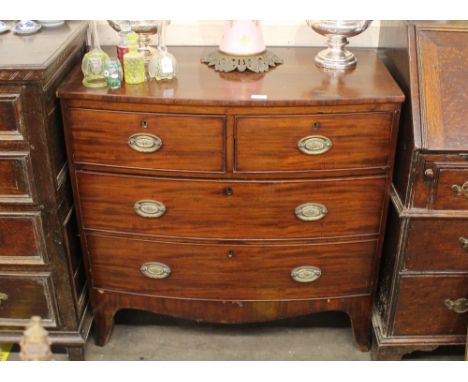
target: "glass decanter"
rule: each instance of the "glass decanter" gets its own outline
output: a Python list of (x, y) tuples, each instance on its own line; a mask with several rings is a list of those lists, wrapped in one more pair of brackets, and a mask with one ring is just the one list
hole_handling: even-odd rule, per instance
[(175, 58), (172, 54), (167, 51), (165, 31), (168, 24), (168, 20), (163, 20), (161, 23), (160, 33), (158, 37), (158, 42), (157, 51), (152, 57), (149, 63), (148, 68), (148, 73), (150, 78), (154, 78), (159, 81), (160, 80), (168, 80), (172, 79), (176, 77), (177, 71), (177, 63)]
[(106, 80), (104, 76), (104, 62), (109, 59), (109, 56), (101, 49), (97, 31), (97, 24), (95, 20), (92, 20), (90, 29), (88, 31), (90, 34), (91, 50), (85, 54), (82, 60), (82, 66), (81, 66), (84, 77), (82, 83), (85, 87), (94, 88), (102, 88), (107, 86)]

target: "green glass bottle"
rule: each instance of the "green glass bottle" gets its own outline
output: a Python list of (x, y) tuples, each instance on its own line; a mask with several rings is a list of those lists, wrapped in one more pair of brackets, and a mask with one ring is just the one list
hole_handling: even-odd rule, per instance
[(145, 82), (145, 68), (144, 55), (138, 51), (138, 35), (134, 32), (128, 34), (127, 38), (129, 47), (129, 52), (124, 55), (124, 70), (125, 76), (124, 76), (126, 84), (139, 84)]

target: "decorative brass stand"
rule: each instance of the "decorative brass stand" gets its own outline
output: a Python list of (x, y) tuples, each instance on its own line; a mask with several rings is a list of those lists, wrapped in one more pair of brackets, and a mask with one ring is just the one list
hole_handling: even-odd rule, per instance
[(237, 71), (242, 72), (249, 70), (256, 73), (267, 72), (270, 68), (283, 63), (283, 60), (273, 53), (267, 50), (261, 53), (253, 55), (233, 55), (224, 53), (218, 50), (208, 54), (201, 59), (201, 62), (206, 64), (219, 72), (228, 72)]

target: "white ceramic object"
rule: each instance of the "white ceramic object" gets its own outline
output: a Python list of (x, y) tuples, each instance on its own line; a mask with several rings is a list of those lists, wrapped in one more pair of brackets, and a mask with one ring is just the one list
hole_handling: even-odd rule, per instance
[(14, 31), (16, 34), (23, 35), (28, 35), (33, 34), (37, 32), (41, 29), (41, 24), (35, 22), (31, 20), (20, 20), (15, 26)]
[(44, 27), (49, 28), (53, 28), (62, 26), (65, 24), (65, 20), (36, 20)]
[(10, 30), (10, 26), (7, 24), (1, 21), (0, 22), (0, 34), (6, 32)]

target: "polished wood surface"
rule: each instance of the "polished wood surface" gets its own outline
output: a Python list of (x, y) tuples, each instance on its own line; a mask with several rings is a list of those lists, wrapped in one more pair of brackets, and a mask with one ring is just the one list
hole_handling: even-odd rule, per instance
[[(322, 115), (313, 115), (262, 117), (240, 117), (236, 119), (234, 136), (236, 144), (235, 151), (235, 171), (240, 173), (247, 172), (303, 172), (344, 169), (350, 170), (369, 167), (374, 168), (389, 166), (389, 153), (392, 134), (392, 113), (369, 113), (368, 114)], [(298, 149), (298, 143), (305, 137), (326, 137), (331, 141), (332, 147), (326, 153), (315, 155), (308, 155)], [(350, 159), (350, 152), (354, 153)]]
[[(172, 50), (179, 62), (180, 75), (175, 81), (127, 85), (116, 91), (83, 89), (79, 69), (73, 71), (60, 89), (70, 170), (91, 290), (97, 344), (106, 345), (112, 330), (114, 313), (121, 309), (141, 309), (185, 318), (224, 323), (260, 322), (325, 310), (343, 310), (350, 316), (356, 341), (361, 350), (369, 349), (371, 308), (383, 237), (400, 107), (403, 96), (373, 51), (358, 50), (359, 64), (355, 70), (337, 75), (319, 70), (312, 61), (316, 50), (302, 48), (274, 49), (287, 63), (263, 74), (241, 73), (220, 74), (200, 63), (200, 56), (211, 48), (180, 47)], [(333, 141), (333, 148), (319, 157), (313, 158), (298, 151), (298, 141), (307, 135), (328, 135)], [(152, 153), (138, 154), (128, 147), (128, 137), (135, 133), (152, 134), (163, 139), (161, 149)], [(163, 262), (174, 270), (167, 279), (155, 280), (143, 276), (140, 270), (143, 262)], [(322, 276), (312, 284), (300, 284), (291, 278), (292, 268), (317, 265), (322, 269)], [(321, 203), (328, 212), (317, 222), (297, 219), (295, 209), (305, 203)], [(154, 219), (136, 214), (135, 204), (143, 199), (164, 203), (165, 213)], [(259, 101), (250, 96), (264, 94), (267, 98)]]
[[(221, 173), (225, 171), (225, 118), (220, 116), (171, 115), (163, 114), (96, 111), (92, 110), (73, 109), (70, 113), (74, 146), (75, 160), (80, 163), (99, 164), (109, 166), (150, 169), (156, 169), (162, 171), (175, 171)], [(147, 153), (138, 152), (131, 148), (128, 143), (130, 137), (136, 134), (148, 134), (160, 138), (162, 142), (161, 148), (155, 152)]]
[[(271, 48), (272, 52), (284, 59), (284, 63), (266, 73), (219, 73), (199, 61), (203, 55), (212, 51), (214, 47), (171, 47), (171, 52), (177, 58), (178, 64), (177, 80), (166, 82), (152, 81), (137, 85), (125, 85), (120, 89), (115, 90), (101, 89), (89, 89), (82, 86), (80, 68), (76, 68), (74, 73), (59, 90), (60, 97), (96, 101), (177, 105), (213, 106), (217, 105), (244, 106), (279, 106), (346, 105), (398, 103), (404, 99), (402, 93), (373, 51), (360, 50), (356, 52), (359, 64), (354, 70), (342, 73), (323, 71), (314, 64), (314, 57), (319, 50), (314, 48)], [(251, 96), (267, 96), (259, 100)], [(107, 50), (113, 55), (114, 50), (111, 48)]]
[(88, 311), (88, 301), (83, 261), (76, 236), (76, 226), (70, 220), (74, 210), (67, 167), (60, 109), (56, 95), (57, 87), (74, 66), (79, 63), (84, 52), (87, 22), (70, 21), (63, 27), (51, 29), (43, 28), (39, 33), (29, 36), (19, 36), (11, 32), (2, 34), (0, 39), (0, 293), (8, 293), (8, 299), (0, 304), (0, 342), (17, 344), (31, 315), (38, 315), (45, 319), (53, 344), (67, 348), (82, 349), (90, 330), (91, 321)]
[(467, 181), (468, 138), (464, 119), (468, 111), (466, 102), (467, 72), (467, 51), (468, 24), (464, 22), (386, 22), (382, 23), (380, 39), (380, 53), (390, 71), (406, 94), (407, 100), (403, 108), (395, 171), (395, 181), (392, 193), (392, 205), (384, 250), (378, 297), (373, 318), (376, 341), (372, 356), (377, 359), (396, 359), (415, 350), (432, 350), (439, 345), (463, 344), (466, 337), (461, 335), (468, 322), (468, 313), (457, 314), (448, 310), (443, 303), (445, 298), (455, 299), (468, 297), (467, 283), (468, 267), (465, 250), (459, 239), (467, 235), (468, 199), (456, 190)]
[[(302, 239), (379, 234), (385, 182), (383, 177), (318, 181), (314, 180), (306, 181), (259, 182), (156, 179), (148, 179), (144, 177), (118, 176), (78, 172), (77, 180), (84, 228), (170, 237), (250, 240), (281, 239)], [(305, 203), (319, 203), (326, 206), (328, 213), (322, 220), (306, 222), (298, 219), (294, 209)], [(158, 219), (141, 217), (135, 213), (134, 204), (141, 200), (152, 200), (162, 202), (168, 211)], [(371, 200), (368, 195), (374, 196)]]
[[(309, 245), (219, 245), (160, 242), (124, 239), (116, 237), (88, 234), (87, 241), (92, 261), (95, 288), (163, 297), (218, 300), (258, 300), (303, 299), (360, 295), (370, 293), (370, 276), (372, 272), (376, 241), (349, 243)], [(311, 283), (300, 283), (292, 279), (291, 274), (292, 270), (301, 266), (314, 266), (320, 268), (322, 273), (319, 279)], [(170, 267), (171, 273), (167, 279), (151, 279), (143, 275), (140, 268), (144, 263), (159, 262)]]

